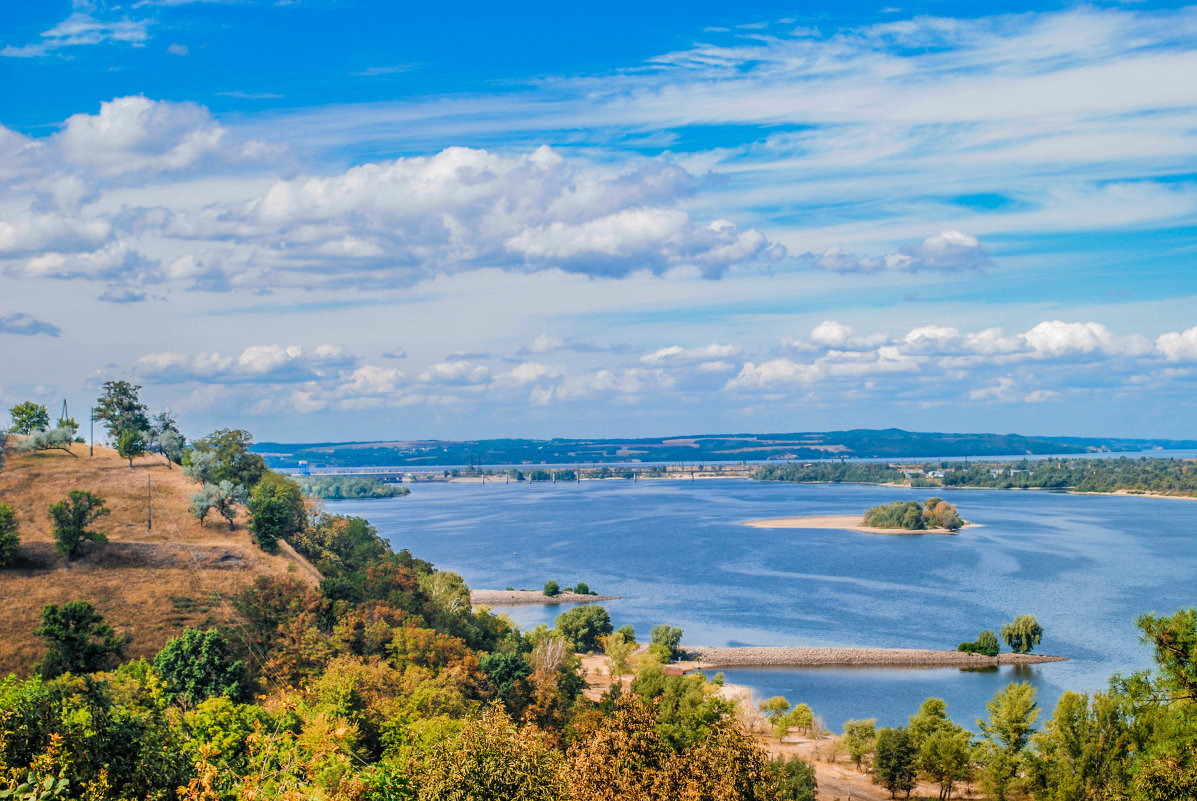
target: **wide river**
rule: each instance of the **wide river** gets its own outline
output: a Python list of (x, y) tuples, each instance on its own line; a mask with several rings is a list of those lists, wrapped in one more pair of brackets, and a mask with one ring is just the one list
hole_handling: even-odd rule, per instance
[[(878, 503), (924, 497), (929, 491), (856, 485), (804, 485), (729, 479), (692, 481), (662, 480), (519, 484), (418, 484), (407, 498), (327, 503), (330, 511), (366, 517), (393, 545), (462, 575), (471, 587), (537, 589), (552, 578), (565, 587), (584, 580), (596, 592), (623, 598), (606, 604), (616, 626), (630, 623), (642, 639), (657, 622), (683, 627), (683, 644), (951, 648), (987, 627), (995, 630), (1019, 613), (1033, 613), (1045, 629), (1042, 652), (1069, 656), (1071, 661), (989, 671), (862, 669), (725, 670), (726, 680), (750, 686), (757, 701), (776, 695), (807, 704), (835, 731), (849, 718), (876, 717), (881, 725), (901, 724), (928, 695), (945, 698), (951, 717), (972, 729), (992, 694), (1010, 681), (1032, 681), (1046, 718), (1062, 690), (1103, 690), (1112, 674), (1150, 666), (1150, 650), (1139, 642), (1134, 618), (1147, 611), (1168, 613), (1197, 603), (1197, 501), (1081, 495), (1034, 491), (951, 490), (940, 492), (976, 525), (955, 536), (884, 536), (837, 530), (756, 529), (742, 525), (748, 519), (800, 515), (854, 514)], [(564, 606), (502, 608), (523, 628), (552, 621)]]

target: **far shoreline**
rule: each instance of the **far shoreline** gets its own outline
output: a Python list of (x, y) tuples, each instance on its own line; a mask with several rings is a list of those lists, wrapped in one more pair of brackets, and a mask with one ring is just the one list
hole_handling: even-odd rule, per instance
[(967, 522), (958, 530), (942, 528), (921, 529), (883, 528), (864, 526), (862, 515), (813, 515), (758, 519), (746, 521), (742, 525), (756, 528), (773, 529), (820, 529), (849, 530), (864, 533), (898, 536), (931, 534), (936, 535), (954, 535), (965, 528), (976, 527), (980, 524)]

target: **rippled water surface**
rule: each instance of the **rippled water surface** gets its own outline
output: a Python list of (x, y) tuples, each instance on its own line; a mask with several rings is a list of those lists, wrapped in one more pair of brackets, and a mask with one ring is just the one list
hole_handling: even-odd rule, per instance
[[(777, 694), (808, 703), (834, 729), (850, 717), (877, 717), (883, 725), (901, 722), (930, 694), (944, 697), (955, 720), (971, 725), (992, 693), (1011, 680), (1031, 680), (1039, 689), (1040, 702), (1050, 710), (1062, 689), (1101, 690), (1112, 673), (1148, 666), (1150, 651), (1139, 643), (1133, 620), (1145, 611), (1169, 612), (1197, 601), (1197, 501), (1013, 491), (961, 490), (940, 493), (978, 526), (954, 536), (882, 536), (847, 531), (755, 529), (741, 523), (763, 517), (858, 513), (875, 504), (919, 497), (927, 491), (854, 485), (801, 485), (730, 480), (549, 483), (545, 484), (422, 484), (404, 498), (329, 503), (330, 511), (367, 517), (392, 544), (461, 574), (473, 588), (538, 588), (551, 578), (565, 586), (584, 580), (597, 592), (623, 597), (606, 604), (617, 626), (629, 622), (643, 638), (656, 622), (683, 626), (685, 643), (697, 645), (808, 645), (951, 648), (1024, 612), (1035, 614), (1046, 631), (1041, 651), (1070, 656), (1070, 662), (988, 672), (948, 670), (727, 670), (726, 679), (750, 685), (759, 699)], [(563, 608), (534, 606), (505, 609), (522, 627), (552, 621)]]

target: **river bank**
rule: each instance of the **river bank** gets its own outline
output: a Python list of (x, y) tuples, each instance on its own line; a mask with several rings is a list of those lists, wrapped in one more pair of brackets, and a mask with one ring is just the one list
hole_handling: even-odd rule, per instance
[(604, 601), (620, 600), (620, 596), (613, 596), (590, 594), (579, 594), (572, 592), (562, 592), (554, 596), (547, 596), (542, 591), (528, 590), (470, 590), (470, 604), (475, 607), (482, 606), (535, 605), (582, 604)]
[(786, 667), (803, 668), (814, 667), (983, 668), (1004, 665), (1028, 665), (1067, 661), (1069, 657), (1039, 654), (1003, 653), (993, 657), (956, 651), (923, 649), (841, 648), (768, 646), (714, 647), (685, 647), (688, 659), (678, 665), (684, 669), (704, 669), (746, 667)]

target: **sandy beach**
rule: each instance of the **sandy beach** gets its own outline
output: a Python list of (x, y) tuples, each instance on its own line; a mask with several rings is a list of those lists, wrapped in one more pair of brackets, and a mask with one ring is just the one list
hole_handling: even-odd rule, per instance
[(749, 646), (745, 647), (700, 647), (686, 647), (689, 660), (680, 666), (690, 669), (701, 669), (743, 667), (891, 667), (895, 668), (988, 667), (999, 665), (1025, 665), (1064, 661), (1069, 657), (1036, 654), (1001, 653), (995, 658), (952, 650), (851, 648)]
[[(904, 529), (892, 529), (863, 526), (861, 515), (825, 515), (823, 516), (805, 516), (762, 519), (746, 521), (744, 525), (758, 528), (781, 529), (828, 529), (849, 530), (867, 533), (894, 535), (911, 535), (938, 534), (955, 535), (957, 531), (941, 528), (914, 530)], [(962, 529), (975, 525), (966, 522)]]
[(570, 592), (563, 592), (555, 596), (546, 596), (542, 591), (530, 590), (471, 590), (470, 595), (471, 605), (475, 607), (482, 606), (492, 607), (497, 606), (524, 605), (534, 604), (541, 605), (570, 604), (581, 604), (615, 600), (619, 600), (620, 596), (592, 595), (583, 595)]

